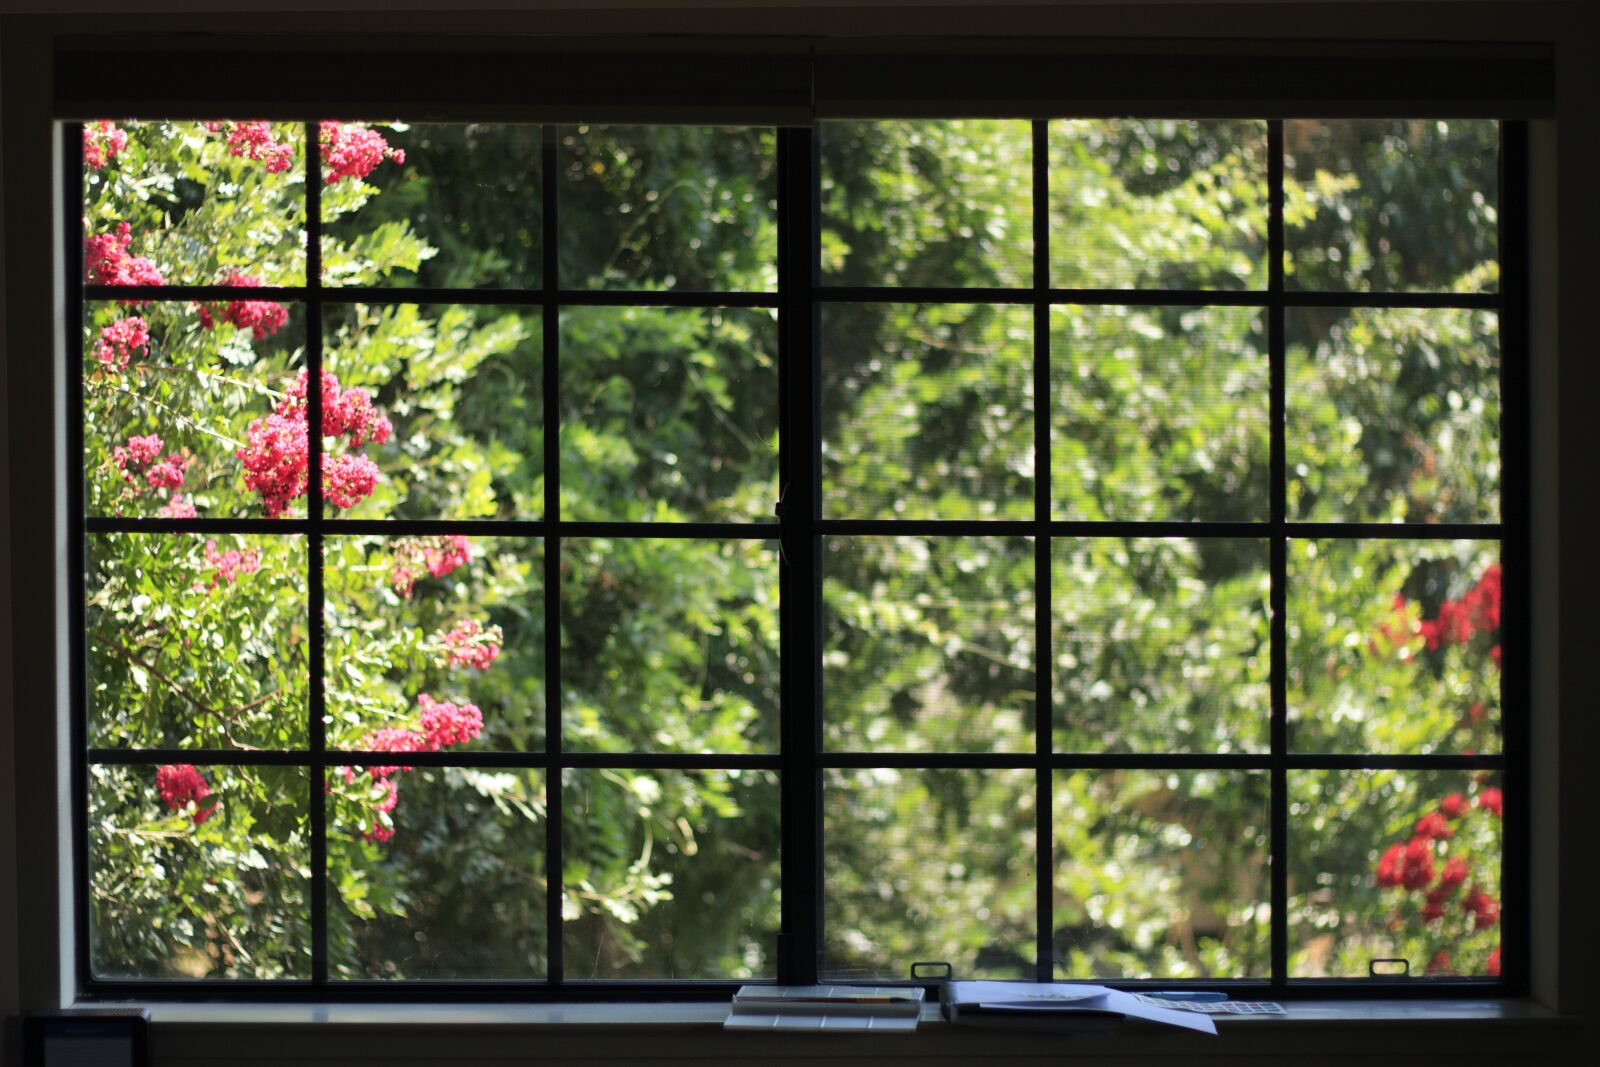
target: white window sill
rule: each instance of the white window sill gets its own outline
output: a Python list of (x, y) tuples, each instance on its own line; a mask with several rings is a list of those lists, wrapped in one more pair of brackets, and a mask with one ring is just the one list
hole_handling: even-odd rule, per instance
[(1497, 1062), (1525, 1062), (1541, 1048), (1557, 1049), (1571, 1039), (1574, 1020), (1528, 1000), (1386, 1001), (1295, 1001), (1285, 1017), (1221, 1018), (1218, 1038), (1153, 1027), (1125, 1027), (1109, 1033), (1045, 1034), (976, 1029), (949, 1025), (930, 1004), (915, 1035), (730, 1034), (720, 1029), (728, 1007), (717, 1003), (540, 1004), (150, 1004), (152, 1064), (330, 1067), (335, 1064), (533, 1063), (563, 1061), (653, 1063), (782, 1061), (788, 1067), (849, 1062), (1000, 1062), (1058, 1057), (1065, 1051), (1102, 1060), (1135, 1057), (1180, 1061), (1221, 1056), (1229, 1062), (1280, 1062), (1315, 1052), (1321, 1059), (1390, 1062), (1404, 1053), (1482, 1057)]

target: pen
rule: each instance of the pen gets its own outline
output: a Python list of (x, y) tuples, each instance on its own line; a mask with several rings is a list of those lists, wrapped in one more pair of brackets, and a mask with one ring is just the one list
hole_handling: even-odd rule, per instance
[(1221, 992), (1191, 991), (1165, 991), (1147, 994), (1145, 995), (1157, 999), (1198, 1002), (1223, 1002), (1229, 999), (1228, 994)]

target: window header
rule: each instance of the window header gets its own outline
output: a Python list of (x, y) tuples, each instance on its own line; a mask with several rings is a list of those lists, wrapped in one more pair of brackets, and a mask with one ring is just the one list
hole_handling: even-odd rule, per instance
[[(225, 113), (294, 120), (312, 112), (352, 117), (397, 114), (416, 120), (731, 122), (798, 126), (819, 118), (962, 116), (1044, 117), (1066, 114), (1089, 117), (1150, 113), (1199, 117), (1376, 116), (1537, 118), (1552, 114), (1553, 74), (1547, 49), (1518, 45), (1398, 45), (1271, 42), (984, 41), (961, 46), (906, 40), (831, 41), (800, 38), (559, 38), (483, 41), (472, 37), (420, 46), (407, 38), (142, 37), (68, 38), (55, 59), (56, 117), (212, 117)], [(138, 54), (141, 77), (132, 82), (122, 74), (130, 51)]]

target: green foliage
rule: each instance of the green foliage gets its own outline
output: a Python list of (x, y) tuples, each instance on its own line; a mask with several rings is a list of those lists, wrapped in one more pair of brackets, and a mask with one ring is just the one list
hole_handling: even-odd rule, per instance
[[(317, 324), (295, 307), (268, 337), (182, 302), (91, 305), (84, 324), (85, 488), (89, 515), (155, 516), (174, 503), (115, 461), (129, 437), (154, 434), (188, 465), (182, 491), (201, 517), (261, 517), (236, 453), (294, 385), (313, 328), (343, 389), (363, 389), (394, 431), (359, 447), (382, 477), (342, 518), (547, 519), (543, 377), (546, 331), (559, 331), (560, 516), (599, 521), (765, 521), (777, 499), (777, 319), (766, 309), (577, 308), (327, 303)], [(823, 743), (832, 752), (1030, 752), (1039, 670), (1051, 672), (1050, 736), (1064, 752), (1264, 752), (1270, 710), (1267, 542), (1197, 532), (1186, 538), (1059, 537), (1047, 549), (1051, 603), (1034, 604), (1038, 545), (1027, 537), (828, 537), (823, 542)], [(1033, 315), (1022, 305), (829, 303), (820, 318), (823, 510), (828, 519), (1030, 519), (1046, 460), (1054, 520), (1264, 521), (1270, 501), (1265, 313), (1253, 308), (1058, 305), (1049, 318), (1049, 396), (1033, 395)], [(327, 741), (353, 751), (418, 725), (421, 696), (482, 710), (473, 749), (528, 753), (546, 745), (546, 563), (560, 573), (562, 744), (582, 752), (771, 753), (778, 749), (778, 555), (773, 540), (566, 538), (550, 562), (544, 541), (473, 537), (465, 563), (429, 571), (430, 540), (368, 534), (325, 537)], [(547, 783), (540, 773), (425, 767), (376, 776), (360, 766), (311, 783), (301, 771), (207, 766), (209, 817), (163, 803), (151, 767), (94, 767), (90, 782), (95, 968), (104, 975), (304, 976), (309, 966), (309, 796), (327, 797), (331, 965), (343, 977), (537, 977), (545, 973)], [(88, 539), (89, 725), (94, 746), (296, 750), (306, 745), (307, 544), (292, 535), (205, 538), (140, 532)], [(1499, 514), (1498, 320), (1485, 311), (1305, 309), (1287, 315), (1289, 518), (1324, 521), (1493, 521)], [(770, 772), (583, 769), (563, 773), (563, 955), (574, 978), (771, 976), (778, 919), (778, 782)], [(1060, 772), (1051, 783), (1056, 971), (1066, 977), (1262, 976), (1268, 971), (1267, 784), (1258, 771)], [(910, 959), (948, 958), (963, 975), (1028, 976), (1037, 950), (1033, 773), (871, 769), (825, 774), (823, 967), (835, 976), (902, 976)], [(1291, 745), (1300, 752), (1497, 752), (1498, 674), (1484, 635), (1431, 647), (1422, 633), (1496, 561), (1488, 543), (1291, 540), (1288, 602)], [(1258, 289), (1266, 282), (1266, 129), (1261, 122), (1075, 121), (1049, 124), (1051, 286)], [(561, 288), (769, 290), (776, 286), (776, 149), (772, 130), (570, 127), (558, 131)], [(1032, 129), (1020, 121), (830, 123), (821, 130), (822, 280), (837, 285), (1026, 286), (1033, 283)], [(1299, 287), (1481, 291), (1495, 285), (1493, 123), (1289, 123), (1288, 271)], [(539, 286), (543, 273), (541, 139), (536, 127), (392, 125), (377, 128), (406, 158), (322, 188), (324, 283), (432, 287)], [(1490, 780), (1416, 772), (1292, 775), (1289, 924), (1294, 975), (1361, 974), (1374, 954), (1483, 974), (1499, 930), (1418, 913), (1420, 895), (1376, 884), (1378, 857), (1454, 789), (1474, 804), (1436, 853), (1471, 858), (1475, 885), (1499, 898), (1499, 818), (1480, 805)], [(218, 282), (237, 269), (272, 284), (303, 281), (303, 169), (271, 174), (202, 125), (144, 123), (85, 187), (87, 232), (109, 234), (122, 219), (168, 281)], [(446, 635), (464, 620), (498, 630), (499, 654), (485, 670), (451, 660)], [(101, 330), (138, 314), (152, 341), (124, 367), (95, 354)], [(1034, 419), (1048, 419), (1048, 455), (1034, 455)], [(1037, 612), (1049, 611), (1051, 647), (1036, 648)], [(304, 161), (299, 128), (271, 128)]]

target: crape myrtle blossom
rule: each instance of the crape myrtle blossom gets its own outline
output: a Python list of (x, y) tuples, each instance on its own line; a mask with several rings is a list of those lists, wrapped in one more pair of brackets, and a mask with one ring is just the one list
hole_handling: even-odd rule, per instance
[(254, 550), (241, 550), (231, 549), (222, 553), (214, 540), (208, 540), (204, 547), (204, 555), (206, 563), (214, 571), (207, 589), (215, 589), (220, 584), (233, 584), (239, 576), (256, 573), (260, 568), (259, 554)]
[(192, 820), (196, 826), (204, 824), (216, 811), (220, 804), (213, 803), (208, 807), (201, 808), (199, 803), (211, 794), (209, 783), (194, 765), (181, 764), (158, 766), (156, 776), (157, 789), (163, 801), (170, 809), (181, 811), (193, 807)]
[(324, 183), (331, 186), (347, 178), (364, 179), (386, 158), (398, 164), (404, 164), (405, 151), (390, 148), (383, 136), (376, 131), (356, 125), (349, 125), (334, 121), (321, 122), (319, 139), (321, 156), (325, 168)]
[[(418, 695), (419, 721), (415, 728), (388, 727), (368, 732), (357, 745), (363, 751), (393, 753), (431, 752), (467, 743), (479, 736), (483, 728), (482, 712), (474, 705), (436, 701), (429, 693)], [(412, 765), (397, 763), (359, 768), (343, 767), (345, 785), (357, 785), (364, 776), (372, 788), (365, 798), (372, 808), (371, 828), (360, 831), (363, 837), (377, 843), (388, 842), (394, 835), (393, 823), (379, 816), (389, 816), (397, 806), (399, 794), (396, 776), (414, 770)]]
[[(280, 517), (292, 501), (307, 493), (309, 474), (309, 439), (306, 371), (301, 371), (296, 381), (269, 416), (252, 421), (247, 432), (247, 444), (235, 453), (245, 466), (245, 486), (261, 494), (268, 517)], [(366, 392), (358, 388), (341, 391), (336, 375), (323, 370), (321, 381), (324, 436), (347, 436), (353, 449), (369, 443), (387, 443), (392, 431), (390, 421), (373, 407)], [(381, 476), (371, 458), (353, 453), (324, 456), (322, 479), (325, 499), (336, 507), (349, 508), (372, 494)]]
[(503, 632), (499, 626), (493, 625), (486, 628), (474, 619), (462, 619), (451, 629), (440, 637), (445, 656), (445, 666), (465, 665), (480, 670), (487, 669), (499, 655), (503, 641)]
[[(196, 304), (196, 312), (202, 327), (208, 330), (214, 328), (217, 315), (239, 329), (249, 329), (256, 340), (263, 340), (272, 335), (287, 322), (288, 314), (285, 308), (275, 301), (230, 301), (217, 309), (205, 304)], [(259, 278), (235, 270), (228, 273), (220, 284), (233, 287), (256, 288), (262, 284)]]
[(110, 121), (102, 120), (85, 124), (82, 131), (83, 159), (85, 165), (97, 170), (102, 168), (127, 147), (127, 133)]
[(263, 162), (267, 173), (280, 173), (292, 167), (294, 156), (294, 147), (292, 143), (278, 141), (274, 135), (270, 123), (262, 121), (247, 122), (206, 122), (206, 128), (212, 132), (226, 132), (227, 146), (231, 155)]
[(424, 571), (435, 578), (444, 578), (470, 561), (471, 549), (469, 539), (463, 535), (446, 535), (437, 537), (400, 539), (394, 544), (390, 583), (396, 594), (405, 599), (409, 599)]
[(95, 351), (96, 358), (105, 366), (119, 370), (125, 369), (135, 355), (147, 354), (150, 338), (148, 324), (143, 318), (135, 316), (119, 320), (101, 329)]
[[(133, 240), (129, 223), (118, 222), (115, 234), (96, 234), (85, 238), (84, 247), (85, 280), (91, 284), (160, 286), (165, 284), (164, 276), (151, 260), (145, 257), (129, 255), (128, 250)], [(126, 301), (123, 303), (149, 303), (146, 301)]]
[(152, 489), (175, 490), (182, 486), (189, 463), (188, 457), (173, 452), (162, 459), (160, 453), (164, 443), (157, 434), (141, 436), (130, 436), (124, 445), (114, 446), (112, 458), (124, 481), (137, 489), (141, 480)]

